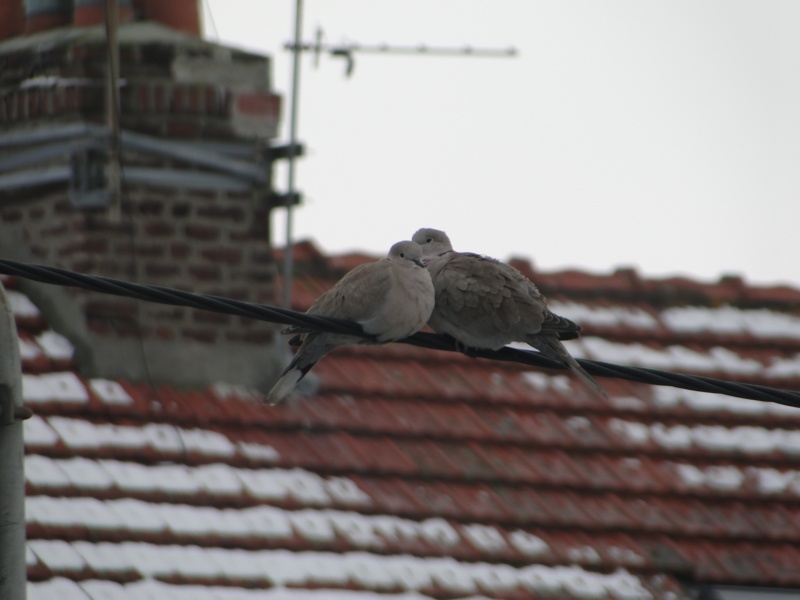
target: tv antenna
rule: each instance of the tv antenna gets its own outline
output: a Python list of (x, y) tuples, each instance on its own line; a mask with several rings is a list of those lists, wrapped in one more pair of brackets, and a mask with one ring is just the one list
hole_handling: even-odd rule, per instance
[(315, 43), (304, 42), (286, 43), (283, 48), (296, 53), (303, 52), (313, 52), (315, 57), (315, 66), (318, 66), (320, 54), (326, 53), (332, 57), (342, 58), (346, 61), (345, 76), (350, 77), (354, 71), (356, 53), (366, 54), (434, 56), (512, 57), (517, 55), (517, 51), (514, 47), (502, 48), (475, 48), (469, 45), (461, 47), (439, 47), (422, 44), (416, 45), (398, 45), (380, 44), (366, 45), (355, 43), (345, 43), (335, 44), (323, 43), (324, 34), (322, 28), (317, 28)]
[(354, 43), (331, 44), (323, 42), (323, 31), (318, 27), (314, 42), (302, 42), (302, 0), (296, 0), (294, 16), (294, 40), (284, 45), (284, 49), (292, 52), (293, 60), (289, 122), (289, 142), (287, 186), (285, 207), (287, 211), (286, 220), (286, 245), (284, 253), (282, 306), (290, 309), (293, 266), (292, 232), (293, 228), (293, 206), (299, 200), (299, 195), (295, 188), (295, 162), (299, 152), (295, 151), (297, 144), (297, 130), (300, 66), (300, 57), (303, 52), (313, 52), (315, 57), (315, 66), (318, 66), (320, 54), (325, 53), (335, 58), (345, 59), (345, 76), (349, 77), (353, 75), (356, 54), (365, 54), (474, 57), (501, 58), (513, 57), (517, 55), (517, 49), (510, 47), (504, 49), (463, 47), (439, 47), (424, 45), (409, 46), (382, 44), (366, 45)]

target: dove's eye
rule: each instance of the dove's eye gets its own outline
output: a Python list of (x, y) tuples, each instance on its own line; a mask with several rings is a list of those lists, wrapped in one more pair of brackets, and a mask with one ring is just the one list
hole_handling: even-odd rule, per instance
[(405, 254), (404, 253), (400, 253), (400, 257), (403, 258), (405, 258)]
[(433, 241), (432, 238), (427, 238), (427, 243), (431, 243)]

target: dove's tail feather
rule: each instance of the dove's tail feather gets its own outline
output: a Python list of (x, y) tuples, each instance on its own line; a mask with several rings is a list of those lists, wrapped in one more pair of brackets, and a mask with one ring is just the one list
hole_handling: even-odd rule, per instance
[(315, 362), (301, 368), (291, 365), (283, 373), (265, 396), (263, 401), (267, 404), (272, 405), (276, 405), (285, 399), (292, 393), (299, 382), (310, 370), (316, 363)]
[(608, 400), (608, 396), (606, 392), (589, 374), (573, 357), (568, 355), (566, 362), (571, 371), (581, 379), (587, 386), (604, 399)]
[(548, 336), (531, 337), (527, 342), (545, 355), (560, 361), (566, 366), (589, 388), (604, 399), (608, 399), (607, 393), (569, 353), (562, 343), (558, 339)]
[(299, 382), (313, 367), (317, 362), (327, 354), (328, 349), (315, 344), (313, 339), (307, 339), (278, 379), (264, 397), (263, 402), (267, 404), (274, 405), (285, 399), (292, 393)]

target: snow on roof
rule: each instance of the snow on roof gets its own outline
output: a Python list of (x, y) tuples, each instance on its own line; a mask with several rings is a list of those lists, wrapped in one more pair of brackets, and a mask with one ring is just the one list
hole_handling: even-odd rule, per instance
[(276, 470), (273, 473), (273, 477), (279, 484), (287, 490), (290, 497), (299, 502), (309, 505), (323, 505), (330, 504), (331, 500), (325, 481), (321, 476), (302, 469), (294, 469), (290, 471)]
[(528, 532), (521, 530), (517, 530), (510, 533), (510, 541), (525, 555), (531, 557), (536, 557), (546, 552), (549, 548), (548, 544), (541, 538)]
[(193, 476), (194, 472), (194, 468), (181, 464), (161, 464), (151, 468), (146, 468), (147, 472), (142, 475), (149, 478), (154, 488), (172, 496), (189, 496), (197, 494), (201, 489), (201, 485)]
[[(52, 531), (77, 527), (116, 538), (123, 537), (125, 532), (167, 535), (194, 542), (209, 538), (224, 540), (280, 540), (301, 539), (313, 546), (325, 543), (337, 546), (387, 552), (409, 543), (424, 542), (427, 546), (445, 551), (470, 543), (484, 551), (486, 556), (503, 556), (510, 546), (532, 559), (546, 555), (551, 547), (543, 538), (522, 530), (513, 531), (507, 537), (495, 526), (473, 523), (457, 524), (434, 518), (422, 522), (385, 515), (364, 515), (355, 512), (326, 509), (291, 510), (261, 505), (238, 509), (138, 501), (127, 498), (103, 500), (81, 497), (30, 496), (26, 518), (28, 523), (48, 528)], [(583, 544), (582, 551), (589, 547)]]
[[(174, 453), (183, 453), (185, 449), (182, 437), (177, 426), (171, 424), (151, 423), (147, 423), (140, 428), (142, 438), (145, 444), (153, 449), (153, 450), (167, 454)], [(106, 443), (113, 446), (115, 437), (112, 435), (108, 435)], [(138, 432), (132, 428), (131, 434), (138, 437)], [(106, 431), (113, 434), (114, 429), (107, 429)]]
[(37, 375), (23, 374), (22, 378), (23, 388), (23, 397), (26, 403), (31, 403), (57, 401), (68, 403), (85, 403), (90, 400), (85, 386), (74, 372), (60, 372)]
[(68, 459), (63, 459), (58, 462), (58, 466), (65, 472), (72, 485), (78, 488), (86, 490), (105, 490), (110, 488), (114, 482), (113, 478), (96, 461), (82, 457), (78, 456)]
[[(475, 594), (480, 590), (505, 591), (519, 587), (533, 592), (540, 591), (544, 581), (551, 592), (566, 592), (580, 598), (599, 598), (614, 594), (619, 587), (625, 588), (630, 597), (643, 599), (653, 597), (636, 577), (626, 572), (607, 574), (588, 571), (580, 567), (550, 567), (539, 565), (533, 578), (530, 569), (484, 563), (474, 564), (447, 558), (421, 558), (405, 555), (388, 556), (363, 552), (329, 553), (289, 552), (282, 550), (245, 551), (193, 546), (157, 545), (141, 542), (102, 545), (102, 553), (89, 542), (70, 543), (62, 540), (33, 540), (28, 544), (38, 559), (55, 573), (78, 571), (87, 566), (87, 560), (98, 561), (103, 570), (132, 568), (146, 579), (138, 582), (140, 586), (156, 577), (184, 577), (193, 579), (200, 575), (213, 579), (230, 573), (232, 568), (251, 581), (267, 581), (276, 586), (293, 585), (330, 585), (333, 566), (359, 589), (374, 590), (406, 589), (416, 591), (423, 590), (432, 582), (453, 594)], [(321, 557), (327, 562), (328, 568), (319, 569)]]
[(714, 308), (690, 306), (686, 307), (675, 307), (662, 311), (660, 316), (665, 325), (673, 331), (698, 333), (707, 332), (719, 334), (732, 334), (749, 333), (760, 338), (777, 338), (800, 339), (800, 315), (794, 315), (763, 309), (740, 309), (729, 306)]
[(259, 499), (293, 499), (305, 505), (326, 506), (336, 503), (362, 506), (370, 500), (352, 481), (342, 477), (325, 477), (300, 469), (243, 469), (230, 467), (222, 463), (193, 466), (161, 464), (157, 465), (145, 465), (133, 462), (104, 459), (95, 460), (78, 457), (67, 459), (54, 459), (37, 455), (26, 455), (26, 476), (33, 484), (49, 487), (73, 487), (88, 491), (114, 486), (129, 491), (160, 492), (182, 495), (192, 495), (201, 490), (223, 498), (243, 489)]
[(47, 356), (56, 360), (67, 360), (71, 359), (74, 353), (74, 348), (67, 338), (50, 329), (36, 336), (36, 342), (44, 351)]
[(113, 428), (113, 426), (97, 426), (89, 422), (84, 420), (65, 417), (52, 416), (48, 418), (48, 423), (53, 430), (57, 433), (66, 446), (79, 450), (101, 448), (104, 444), (104, 439), (95, 433)]
[[(166, 493), (174, 488), (166, 478), (159, 476), (160, 465), (149, 467), (138, 463), (114, 460), (99, 460), (98, 463), (113, 480), (115, 487), (128, 493), (162, 492)], [(169, 489), (163, 489), (161, 485), (167, 485)]]
[(261, 401), (263, 396), (257, 390), (253, 390), (236, 383), (226, 382), (216, 382), (209, 386), (209, 391), (215, 396), (220, 399), (234, 399), (252, 401)]
[(327, 493), (336, 501), (343, 504), (351, 506), (368, 506), (373, 500), (355, 484), (351, 479), (344, 477), (329, 477), (326, 482)]
[(651, 441), (666, 449), (676, 449), (685, 450), (690, 449), (728, 452), (735, 451), (753, 455), (775, 452), (784, 454), (788, 457), (800, 455), (800, 430), (774, 429), (744, 425), (731, 427), (719, 425), (666, 425), (662, 423), (645, 423), (615, 418), (609, 421), (611, 430), (621, 435), (626, 441), (634, 444), (643, 445)]
[(378, 533), (371, 519), (367, 518), (359, 513), (351, 511), (331, 511), (329, 510), (324, 513), (329, 520), (337, 534), (345, 539), (351, 544), (355, 546), (367, 548), (377, 548), (383, 546), (383, 542)]
[(37, 318), (41, 316), (41, 314), (37, 306), (24, 294), (15, 290), (6, 290), (6, 294), (10, 304), (11, 309), (17, 317), (26, 318)]
[(581, 347), (583, 356), (589, 358), (603, 357), (602, 360), (614, 363), (657, 368), (666, 370), (671, 369), (674, 363), (673, 358), (666, 351), (649, 347), (639, 343), (620, 343), (593, 336), (586, 336), (571, 342), (573, 346)]
[[(152, 600), (156, 599), (183, 600), (432, 600), (431, 596), (414, 592), (394, 593), (379, 593), (361, 590), (321, 589), (303, 589), (278, 587), (267, 589), (248, 589), (223, 586), (178, 585), (153, 579), (147, 579), (123, 585), (117, 582), (100, 580), (87, 580), (77, 583), (64, 578), (55, 578), (47, 582), (32, 582), (28, 584), (28, 600), (51, 600), (55, 598), (66, 600), (87, 600), (87, 593), (91, 600)], [(462, 600), (488, 600), (486, 596), (473, 595)], [(642, 600), (642, 596), (629, 599)]]
[(756, 375), (763, 372), (763, 364), (755, 359), (744, 358), (735, 352), (723, 347), (716, 346), (709, 349), (710, 356), (715, 360), (719, 370), (723, 373), (728, 374), (751, 375)]
[(800, 409), (780, 404), (743, 399), (724, 395), (677, 388), (666, 386), (652, 386), (652, 399), (655, 405), (660, 408), (687, 407), (697, 412), (714, 413), (722, 413), (746, 415), (773, 414), (779, 415), (800, 416)]
[(206, 455), (221, 458), (228, 458), (232, 456), (236, 453), (236, 445), (231, 442), (226, 436), (218, 432), (196, 428), (192, 429), (178, 428), (182, 442), (186, 451), (195, 452)]
[(100, 575), (112, 575), (115, 573), (123, 573), (130, 568), (129, 563), (123, 553), (119, 552), (119, 545), (109, 542), (101, 542), (93, 543), (85, 541), (75, 541), (72, 544), (77, 553), (80, 555), (91, 570)]
[(742, 311), (746, 313), (744, 321), (745, 327), (749, 332), (758, 337), (775, 338), (783, 338), (796, 339), (800, 338), (800, 315), (796, 314), (792, 315), (764, 309)]
[(268, 539), (284, 539), (290, 537), (293, 532), (293, 524), (283, 509), (270, 506), (264, 506), (263, 505), (248, 508), (241, 512), (241, 516), (245, 523), (249, 525), (253, 534)]
[(759, 467), (742, 467), (730, 465), (711, 465), (700, 467), (689, 464), (676, 464), (676, 470), (683, 482), (691, 487), (704, 488), (726, 492), (738, 490), (745, 485), (752, 485), (761, 496), (773, 496), (779, 494), (785, 494), (795, 498), (800, 497), (800, 470), (790, 469), (783, 470)]
[(711, 331), (725, 334), (744, 332), (744, 316), (743, 312), (735, 308), (728, 306), (718, 309), (712, 309), (696, 306), (676, 307), (662, 311), (660, 316), (665, 325), (673, 331), (684, 332), (696, 332)]
[(93, 393), (106, 404), (113, 405), (129, 405), (133, 403), (133, 399), (124, 388), (116, 381), (106, 379), (96, 378), (89, 381), (89, 385)]
[(63, 498), (43, 496), (33, 496), (26, 504), (26, 518), (29, 522), (38, 524), (48, 527), (86, 527), (93, 531), (115, 531), (121, 529), (122, 524), (116, 513), (103, 501), (93, 498)]
[(26, 481), (40, 489), (67, 489), (71, 484), (70, 480), (63, 469), (58, 464), (62, 461), (57, 461), (45, 456), (33, 455), (26, 455), (25, 460), (25, 473)]
[(122, 498), (112, 501), (107, 501), (108, 505), (119, 518), (121, 522), (121, 526), (128, 531), (136, 533), (152, 533), (161, 532), (166, 529), (167, 525), (162, 516), (159, 512), (153, 509), (152, 503), (148, 503), (137, 499), (129, 498)]
[(64, 600), (86, 600), (86, 593), (81, 585), (70, 579), (63, 577), (56, 577), (47, 581), (32, 583), (29, 582), (27, 588), (27, 600), (51, 600), (55, 599)]
[(463, 532), (469, 541), (481, 549), (488, 554), (499, 552), (505, 550), (507, 546), (506, 540), (498, 529), (492, 526), (477, 524), (463, 526)]
[(46, 422), (43, 418), (37, 415), (33, 415), (30, 419), (26, 420), (23, 424), (23, 434), (26, 446), (30, 447), (47, 446), (53, 446), (60, 440), (59, 436)]
[[(45, 425), (39, 418), (30, 425), (26, 425), (26, 432), (30, 431), (30, 435), (50, 440), (62, 440), (67, 446), (79, 449), (101, 449), (108, 448), (131, 449), (149, 449), (166, 453), (172, 452), (177, 453), (192, 452), (209, 457), (221, 459), (229, 458), (237, 452), (237, 446), (223, 434), (215, 431), (197, 428), (188, 429), (164, 424), (148, 423), (144, 427), (101, 423), (93, 423), (85, 419), (57, 416), (49, 416)], [(72, 397), (79, 397), (81, 389), (85, 394), (85, 389), (76, 377), (63, 377), (59, 374), (58, 381), (68, 381), (76, 390)], [(274, 450), (268, 456), (274, 459)], [(37, 381), (42, 382), (40, 376)]]
[(572, 301), (554, 300), (547, 303), (554, 313), (570, 319), (585, 326), (589, 325), (597, 327), (626, 327), (649, 330), (656, 329), (659, 325), (658, 320), (651, 314), (638, 307), (604, 306), (594, 306)]
[(280, 459), (280, 455), (274, 447), (267, 445), (241, 441), (238, 444), (239, 450), (245, 457), (270, 462), (275, 462)]
[[(572, 386), (571, 381), (566, 375), (553, 375), (537, 371), (526, 371), (521, 374), (522, 380), (529, 386), (538, 391), (552, 391), (567, 394), (572, 393)], [(519, 346), (527, 350), (531, 349), (526, 346)], [(579, 352), (574, 355), (579, 357)]]
[[(619, 343), (592, 336), (586, 336), (568, 343), (571, 348), (582, 345), (584, 353), (573, 353), (588, 358), (626, 365), (647, 367), (670, 371), (684, 371), (710, 373), (734, 373), (746, 375), (762, 374), (774, 377), (787, 377), (795, 374), (794, 366), (790, 369), (781, 369), (777, 368), (767, 369), (765, 365), (754, 359), (743, 357), (731, 350), (717, 347), (702, 352), (679, 345), (671, 345), (661, 348), (656, 348), (638, 343)], [(795, 363), (800, 374), (800, 357)]]
[(800, 471), (780, 471), (777, 469), (756, 467), (748, 470), (748, 475), (755, 478), (757, 487), (760, 492), (766, 495), (779, 494), (791, 489), (794, 494), (800, 496)]
[(800, 353), (798, 353), (790, 357), (779, 357), (775, 358), (770, 366), (766, 370), (766, 372), (769, 376), (777, 378), (797, 378), (800, 374)]
[(43, 355), (42, 349), (35, 343), (22, 337), (18, 337), (19, 345), (20, 357), (22, 361), (34, 360)]
[(192, 476), (197, 480), (200, 488), (209, 493), (222, 496), (237, 496), (241, 494), (243, 490), (243, 484), (240, 478), (227, 465), (219, 463), (201, 465), (194, 468)]
[(85, 568), (86, 564), (82, 557), (74, 548), (71, 543), (63, 540), (32, 540), (27, 543), (39, 561), (46, 565), (55, 572), (77, 572), (81, 571)]

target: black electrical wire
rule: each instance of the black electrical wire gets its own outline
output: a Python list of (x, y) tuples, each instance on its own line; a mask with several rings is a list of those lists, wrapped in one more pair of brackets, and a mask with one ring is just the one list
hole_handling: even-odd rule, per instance
[[(346, 320), (319, 316), (272, 306), (234, 300), (216, 296), (194, 293), (158, 286), (143, 285), (104, 277), (86, 275), (59, 268), (0, 259), (0, 273), (16, 276), (49, 284), (76, 287), (92, 291), (170, 305), (187, 307), (226, 314), (231, 314), (286, 325), (308, 331), (321, 331), (353, 335), (369, 339), (358, 324)], [(800, 392), (777, 389), (759, 385), (726, 381), (708, 377), (687, 375), (647, 368), (623, 366), (601, 361), (576, 359), (590, 374), (662, 386), (669, 386), (703, 392), (723, 394), (734, 397), (775, 403), (800, 408)], [(564, 369), (563, 365), (536, 352), (509, 347), (496, 350), (468, 349), (467, 355), (474, 357), (514, 362), (542, 368)], [(425, 348), (447, 351), (461, 350), (451, 337), (444, 335), (420, 332), (399, 342)]]
[(358, 324), (342, 319), (328, 318), (271, 306), (235, 300), (217, 296), (193, 293), (165, 287), (138, 284), (110, 278), (87, 275), (59, 268), (0, 259), (0, 273), (17, 276), (44, 283), (80, 288), (92, 291), (164, 304), (187, 307), (227, 314), (232, 314), (302, 328), (355, 335), (369, 338)]

